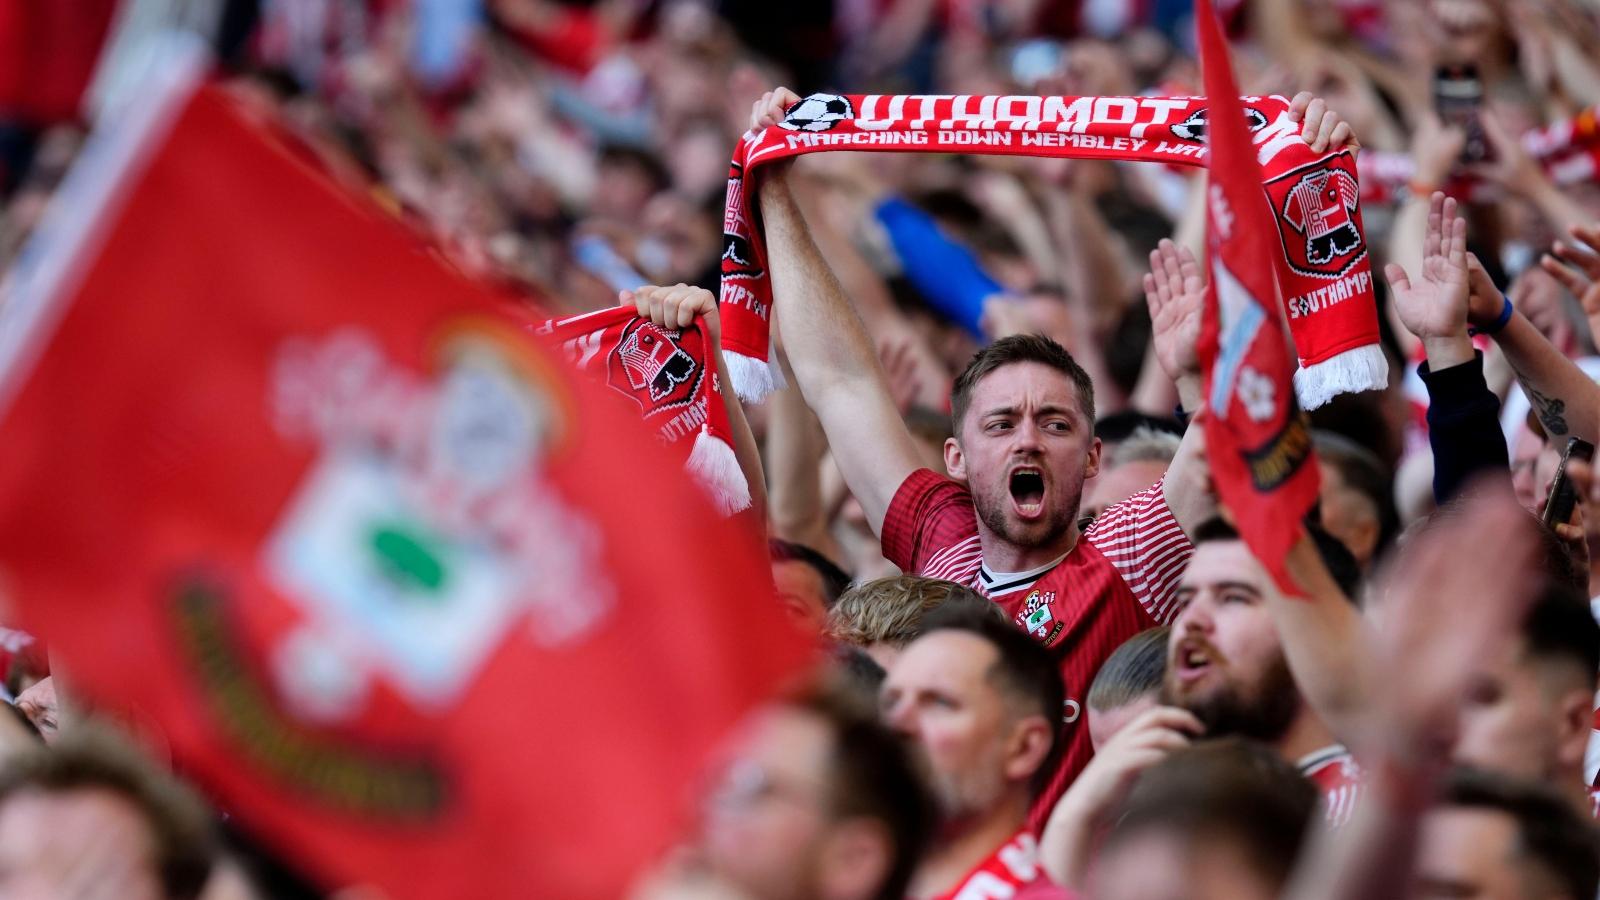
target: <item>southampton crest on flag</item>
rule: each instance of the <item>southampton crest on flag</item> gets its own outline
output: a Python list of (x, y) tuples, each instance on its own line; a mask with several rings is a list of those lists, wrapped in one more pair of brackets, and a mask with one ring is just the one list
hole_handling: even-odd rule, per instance
[[(527, 379), (485, 339), (459, 338), (437, 381), (429, 384), (388, 361), (374, 341), (353, 330), (314, 342), (294, 341), (280, 355), (273, 398), (281, 432), (313, 437), (322, 452), (267, 545), (267, 570), (285, 595), (302, 603), (307, 619), (275, 650), (274, 667), (279, 690), (301, 716), (323, 721), (345, 720), (358, 712), (379, 676), (423, 709), (442, 709), (460, 696), (518, 619), (529, 615), (530, 630), (542, 644), (561, 645), (591, 630), (610, 608), (605, 589), (578, 588), (577, 570), (592, 565), (592, 549), (582, 542), (580, 520), (527, 475), (566, 428), (560, 402)], [(561, 600), (568, 592), (602, 599)], [(520, 529), (501, 529), (500, 521), (523, 523)], [(539, 536), (520, 541), (513, 531)]]

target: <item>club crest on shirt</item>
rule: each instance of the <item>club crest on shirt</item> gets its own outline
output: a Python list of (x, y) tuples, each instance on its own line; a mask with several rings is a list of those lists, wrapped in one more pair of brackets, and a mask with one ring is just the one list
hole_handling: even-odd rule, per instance
[(1021, 610), (1014, 621), (1047, 646), (1058, 637), (1065, 623), (1054, 618), (1049, 605), (1055, 600), (1055, 593), (1033, 590), (1028, 595)]
[(1365, 243), (1356, 223), (1360, 190), (1353, 175), (1342, 167), (1320, 163), (1293, 171), (1266, 184), (1279, 220), (1286, 260), (1298, 274), (1337, 279), (1366, 256)]

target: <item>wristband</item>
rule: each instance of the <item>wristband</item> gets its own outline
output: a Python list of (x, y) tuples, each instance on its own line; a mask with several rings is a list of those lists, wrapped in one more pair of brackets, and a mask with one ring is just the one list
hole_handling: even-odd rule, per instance
[(1413, 197), (1426, 198), (1431, 197), (1432, 193), (1439, 190), (1440, 186), (1413, 180), (1408, 182), (1406, 186), (1408, 191)]
[(1491, 324), (1482, 328), (1468, 327), (1468, 336), (1475, 336), (1480, 334), (1493, 335), (1503, 330), (1513, 316), (1514, 308), (1509, 296), (1503, 296), (1504, 305), (1497, 319)]

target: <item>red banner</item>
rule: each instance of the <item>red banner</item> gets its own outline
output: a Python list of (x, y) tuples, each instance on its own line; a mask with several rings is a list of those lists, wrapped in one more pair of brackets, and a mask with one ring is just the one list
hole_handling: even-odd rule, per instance
[(1208, 458), (1220, 499), (1232, 513), (1243, 540), (1285, 589), (1298, 594), (1282, 563), (1301, 530), (1300, 521), (1317, 500), (1319, 485), (1309, 426), (1294, 394), (1295, 359), (1288, 345), (1279, 284), (1272, 261), (1290, 246), (1280, 241), (1275, 208), (1306, 234), (1319, 237), (1294, 248), (1289, 258), (1312, 266), (1325, 257), (1337, 259), (1346, 233), (1358, 247), (1360, 236), (1345, 211), (1357, 188), (1342, 169), (1316, 167), (1278, 177), (1266, 187), (1230, 65), (1227, 47), (1209, 0), (1199, 0), (1196, 16), (1205, 88), (1210, 102), (1208, 228), (1210, 276), (1198, 350), (1203, 369), (1208, 410), (1204, 418)]
[(16, 281), (0, 325), (0, 571), (12, 598), (92, 704), (162, 727), (180, 766), (292, 861), (329, 883), (376, 883), (395, 898), (617, 897), (639, 865), (670, 841), (705, 753), (747, 709), (808, 660), (810, 649), (761, 591), (771, 581), (758, 541), (719, 517), (619, 399), (570, 372), (512, 309), (364, 199), (342, 194), (217, 90), (148, 96), (124, 140), (104, 136), (86, 152)]

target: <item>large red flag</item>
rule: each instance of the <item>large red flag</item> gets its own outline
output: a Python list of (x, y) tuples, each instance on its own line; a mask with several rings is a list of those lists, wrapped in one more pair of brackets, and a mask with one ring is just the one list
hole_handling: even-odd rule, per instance
[(323, 881), (376, 883), (395, 898), (617, 896), (639, 864), (668, 843), (705, 753), (743, 713), (810, 658), (807, 642), (783, 620), (757, 540), (718, 517), (642, 426), (636, 412), (565, 368), (505, 301), (459, 275), (436, 252), (363, 199), (342, 194), (217, 90), (189, 88), (149, 95), (119, 131), (89, 148), (0, 310), (0, 571), (8, 594), (92, 704), (161, 728), (178, 762), (229, 811)]
[(1210, 277), (1198, 350), (1203, 369), (1208, 410), (1204, 420), (1208, 457), (1220, 500), (1231, 510), (1241, 537), (1286, 590), (1295, 590), (1282, 562), (1300, 532), (1300, 521), (1317, 500), (1319, 486), (1308, 423), (1296, 400), (1293, 383), (1295, 362), (1288, 345), (1274, 260), (1279, 252), (1276, 223), (1263, 188), (1263, 177), (1229, 61), (1227, 46), (1209, 0), (1198, 0), (1196, 18), (1208, 107), (1208, 250)]

